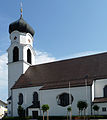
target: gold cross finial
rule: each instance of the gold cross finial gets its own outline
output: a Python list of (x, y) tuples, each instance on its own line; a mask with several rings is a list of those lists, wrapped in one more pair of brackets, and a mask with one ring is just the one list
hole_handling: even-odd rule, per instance
[(20, 8), (21, 16), (22, 18), (22, 11), (23, 13), (22, 6), (22, 2), (20, 3), (21, 9)]

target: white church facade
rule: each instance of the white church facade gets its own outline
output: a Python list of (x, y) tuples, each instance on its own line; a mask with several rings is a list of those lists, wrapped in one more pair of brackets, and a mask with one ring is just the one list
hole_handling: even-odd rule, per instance
[[(34, 49), (33, 48), (33, 41), (34, 31), (30, 25), (25, 22), (21, 15), (20, 19), (14, 22), (9, 25), (9, 30), (11, 43), (10, 46), (7, 51), (8, 53), (8, 116), (18, 116), (18, 114), (17, 109), (20, 104), (26, 111), (26, 115), (30, 116), (37, 115), (42, 115), (41, 106), (44, 104), (48, 104), (50, 108), (49, 111), (49, 115), (52, 116), (63, 116), (67, 114), (67, 108), (69, 105), (69, 89), (73, 100), (72, 103), (72, 114), (74, 115), (78, 115), (79, 111), (77, 107), (77, 102), (81, 100), (88, 102), (87, 115), (91, 115), (93, 114), (93, 110), (92, 109), (93, 105), (97, 105), (100, 107), (99, 112), (100, 115), (106, 115), (107, 113), (107, 53), (103, 53), (99, 54), (76, 58), (65, 60), (48, 63), (45, 64), (35, 65), (36, 54)], [(69, 86), (69, 82), (70, 84), (70, 89)]]

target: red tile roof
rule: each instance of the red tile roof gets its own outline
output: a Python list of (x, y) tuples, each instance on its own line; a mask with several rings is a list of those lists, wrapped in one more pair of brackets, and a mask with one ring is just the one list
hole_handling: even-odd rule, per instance
[(93, 102), (94, 103), (105, 103), (106, 102), (107, 104), (107, 98), (101, 97), (99, 98), (95, 98)]
[(21, 76), (15, 84), (12, 89), (23, 88), (27, 87), (42, 86), (41, 90), (44, 89), (64, 88), (68, 87), (68, 84), (70, 80), (71, 86), (71, 87), (80, 86), (84, 86), (85, 84), (85, 78), (88, 74), (87, 82), (88, 80), (87, 85), (91, 85), (93, 80), (96, 79), (107, 78), (107, 53), (103, 53), (99, 54), (82, 57), (65, 60), (54, 62), (44, 64), (36, 65), (29, 67), (25, 74), (21, 75)]
[(0, 100), (0, 102), (6, 106), (8, 104), (4, 102), (5, 101)]

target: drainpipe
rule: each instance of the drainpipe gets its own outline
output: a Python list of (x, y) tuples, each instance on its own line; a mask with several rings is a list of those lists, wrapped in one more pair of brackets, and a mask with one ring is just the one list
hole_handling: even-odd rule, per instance
[(91, 116), (92, 114), (92, 86), (90, 86), (90, 98), (91, 110)]

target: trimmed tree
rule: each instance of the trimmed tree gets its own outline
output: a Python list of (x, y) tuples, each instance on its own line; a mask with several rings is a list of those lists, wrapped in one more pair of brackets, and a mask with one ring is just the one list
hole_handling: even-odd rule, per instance
[(78, 101), (77, 106), (77, 107), (79, 110), (79, 114), (80, 116), (80, 112), (82, 116), (83, 107), (84, 109), (83, 101)]
[(88, 106), (87, 102), (83, 101), (78, 101), (77, 106), (77, 107), (79, 110), (79, 116), (81, 111), (81, 116), (82, 114), (83, 109), (84, 111), (84, 115), (85, 117), (86, 110)]
[(45, 105), (42, 105), (43, 116), (43, 120), (44, 120), (44, 113), (47, 112), (47, 120), (48, 120), (48, 115), (49, 105), (47, 104), (43, 104)]
[(70, 115), (71, 119), (72, 120), (72, 108), (69, 106), (67, 109), (67, 120), (68, 120), (68, 112), (70, 114), (71, 112), (71, 117)]
[(17, 109), (19, 117), (25, 117), (25, 111), (23, 107), (22, 108), (20, 104)]
[(97, 115), (100, 107), (98, 105), (94, 105), (93, 107), (94, 113), (95, 116), (95, 111), (97, 111)]
[(83, 101), (83, 104), (84, 116), (86, 115), (86, 110), (88, 106), (87, 102)]

